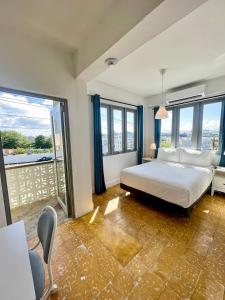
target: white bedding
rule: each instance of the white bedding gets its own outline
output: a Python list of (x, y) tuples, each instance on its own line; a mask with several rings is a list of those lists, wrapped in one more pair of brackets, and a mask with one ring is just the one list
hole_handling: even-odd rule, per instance
[(196, 201), (197, 201), (211, 183), (213, 176), (213, 167), (201, 167), (183, 164), (156, 160), (156, 161), (151, 162), (128, 168), (121, 171), (121, 183), (122, 183), (128, 186), (152, 195), (178, 205), (184, 208), (188, 208)]

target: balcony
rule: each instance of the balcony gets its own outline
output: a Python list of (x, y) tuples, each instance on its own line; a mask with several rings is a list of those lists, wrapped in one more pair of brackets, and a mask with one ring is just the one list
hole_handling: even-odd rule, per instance
[(44, 162), (38, 162), (15, 165), (10, 165), (6, 166), (5, 165), (9, 199), (13, 223), (22, 219), (24, 220), (28, 239), (32, 237), (36, 234), (36, 227), (38, 218), (41, 211), (46, 205), (51, 205), (56, 209), (58, 217), (58, 222), (61, 223), (65, 220), (65, 213), (59, 205), (57, 199), (57, 189), (55, 171), (55, 165), (53, 161), (48, 161)]

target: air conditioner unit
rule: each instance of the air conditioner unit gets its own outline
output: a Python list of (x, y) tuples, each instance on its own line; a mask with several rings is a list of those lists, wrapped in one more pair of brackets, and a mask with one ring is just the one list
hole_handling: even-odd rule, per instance
[(171, 105), (184, 103), (189, 102), (196, 101), (200, 99), (205, 97), (205, 85), (200, 85), (198, 86), (197, 86), (181, 90), (172, 93), (168, 93), (166, 97), (166, 98), (168, 105)]

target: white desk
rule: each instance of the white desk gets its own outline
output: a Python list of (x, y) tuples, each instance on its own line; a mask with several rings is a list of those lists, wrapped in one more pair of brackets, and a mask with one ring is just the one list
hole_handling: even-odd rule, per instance
[(28, 252), (28, 249), (23, 221), (21, 221), (0, 229), (0, 299), (9, 300), (35, 300), (35, 294), (32, 275)]

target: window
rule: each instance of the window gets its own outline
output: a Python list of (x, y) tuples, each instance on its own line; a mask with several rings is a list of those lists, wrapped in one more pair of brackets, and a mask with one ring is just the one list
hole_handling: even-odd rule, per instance
[(180, 119), (179, 128), (179, 146), (182, 147), (187, 148), (191, 148), (192, 144), (192, 138), (193, 120), (193, 106), (191, 107), (181, 108), (180, 111), (180, 116), (179, 121)]
[(106, 106), (101, 106), (100, 110), (101, 116), (101, 123), (102, 141), (102, 146), (103, 154), (105, 155), (109, 153), (109, 131), (108, 124), (109, 112), (109, 108)]
[(220, 121), (222, 105), (222, 102), (215, 102), (217, 103), (213, 103), (205, 104), (203, 106), (203, 113), (202, 130), (202, 134), (201, 145), (202, 149), (214, 150), (218, 150), (219, 148), (219, 143), (220, 125)]
[(123, 107), (115, 106), (111, 106), (107, 104), (101, 104), (101, 121), (102, 141), (103, 155), (109, 155), (116, 154), (133, 151), (136, 151), (136, 146), (137, 140), (136, 142), (137, 130), (137, 114), (136, 110), (128, 109)]
[(168, 112), (169, 116), (167, 119), (161, 119), (161, 130), (160, 147), (171, 147), (171, 146), (188, 148), (208, 150), (219, 150), (220, 146), (221, 122), (222, 106), (224, 99), (218, 98), (222, 100), (216, 100), (205, 102), (196, 102), (190, 106), (184, 105), (177, 106), (170, 108)]
[(160, 143), (160, 147), (165, 148), (170, 148), (172, 145), (172, 116), (173, 114), (171, 109), (169, 112), (168, 110), (168, 118), (166, 119), (162, 119), (161, 122), (161, 134)]
[(129, 151), (134, 151), (136, 148), (136, 112), (129, 110), (127, 110), (126, 113), (126, 150)]
[(113, 108), (112, 111), (113, 129), (113, 153), (119, 153), (124, 152), (123, 145), (124, 147), (123, 142), (124, 133), (123, 126), (123, 109), (117, 108)]

